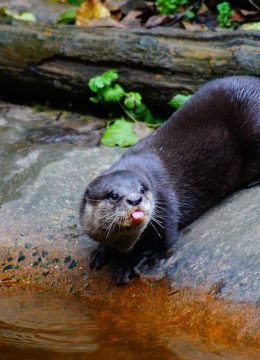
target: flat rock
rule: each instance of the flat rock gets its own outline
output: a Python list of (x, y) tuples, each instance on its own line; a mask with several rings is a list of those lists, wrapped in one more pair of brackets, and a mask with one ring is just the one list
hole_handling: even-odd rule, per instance
[[(2, 103), (0, 107), (1, 166), (0, 250), (2, 257), (2, 268), (5, 276), (9, 274), (21, 276), (34, 268), (31, 274), (32, 281), (38, 276), (43, 277), (45, 282), (55, 281), (55, 274), (61, 272), (64, 276), (64, 283), (68, 282), (65, 275), (68, 269), (81, 271), (88, 280), (95, 272), (88, 271), (88, 257), (94, 243), (82, 235), (78, 223), (78, 212), (80, 199), (87, 183), (113, 162), (123, 151), (116, 148), (87, 147), (87, 142), (68, 141), (68, 133), (76, 137), (95, 132), (99, 135), (104, 123), (100, 120), (91, 121), (78, 114), (60, 113), (56, 111), (43, 112), (20, 106), (12, 106)], [(173, 287), (201, 287), (205, 290), (228, 299), (251, 303), (259, 303), (260, 296), (260, 186), (237, 192), (209, 211), (188, 227), (184, 229), (177, 244), (175, 254), (169, 259), (163, 260), (153, 268), (144, 267), (143, 277), (163, 277), (166, 273)], [(36, 257), (38, 253), (46, 255)], [(39, 141), (46, 138), (50, 141)]]
[[(13, 358), (28, 358), (32, 348), (46, 349), (46, 343), (51, 354), (54, 350), (57, 359), (63, 359), (63, 350), (78, 355), (78, 349), (88, 355), (89, 343), (94, 359), (107, 355), (113, 358), (115, 352), (121, 358), (126, 355), (125, 345), (127, 340), (127, 356), (131, 358), (151, 356), (155, 359), (170, 358), (195, 359), (255, 360), (259, 358), (259, 308), (255, 305), (259, 300), (259, 205), (260, 188), (256, 187), (235, 194), (211, 210), (183, 231), (172, 258), (160, 261), (152, 267), (144, 266), (141, 277), (134, 279), (126, 288), (116, 286), (108, 266), (99, 271), (88, 270), (89, 254), (96, 245), (81, 232), (78, 219), (79, 203), (87, 183), (118, 158), (123, 150), (94, 145), (92, 140), (102, 133), (105, 121), (78, 114), (0, 103), (0, 152), (1, 162), (0, 185), (0, 297), (0, 351), (2, 355), (9, 354), (11, 344)], [(23, 353), (17, 352), (20, 342)], [(94, 335), (92, 339), (89, 329), (93, 329)], [(72, 337), (68, 343), (65, 334)]]
[(177, 250), (175, 254), (167, 263), (167, 271), (172, 282), (182, 287), (186, 286), (193, 287), (203, 283), (206, 289), (230, 299), (234, 299), (238, 301), (252, 302), (256, 303), (260, 301), (260, 186), (244, 190), (234, 194), (209, 211), (183, 231), (182, 236), (177, 246)]

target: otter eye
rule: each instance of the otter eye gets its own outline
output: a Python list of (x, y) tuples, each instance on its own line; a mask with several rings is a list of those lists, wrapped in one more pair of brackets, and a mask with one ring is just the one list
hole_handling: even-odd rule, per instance
[(142, 185), (140, 189), (140, 193), (142, 194), (146, 194), (144, 193), (148, 190), (147, 189), (146, 187)]
[(109, 197), (111, 199), (114, 201), (118, 200), (119, 198), (119, 194), (115, 193), (111, 193)]

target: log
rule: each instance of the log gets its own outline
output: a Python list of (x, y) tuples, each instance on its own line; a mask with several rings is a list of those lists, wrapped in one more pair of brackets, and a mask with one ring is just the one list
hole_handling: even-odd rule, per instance
[(119, 70), (120, 82), (125, 88), (140, 91), (146, 101), (151, 103), (164, 104), (176, 93), (192, 93), (201, 84), (210, 79), (230, 75), (244, 74), (260, 76), (260, 31), (239, 31), (195, 32), (166, 28), (155, 28), (151, 30), (111, 28), (80, 28), (73, 26), (49, 26), (39, 23), (28, 23), (10, 20), (0, 20), (0, 70), (1, 88), (0, 93), (27, 93), (31, 98), (42, 92), (46, 99), (55, 96), (86, 103), (90, 94), (87, 83), (90, 78), (110, 68), (115, 68)]

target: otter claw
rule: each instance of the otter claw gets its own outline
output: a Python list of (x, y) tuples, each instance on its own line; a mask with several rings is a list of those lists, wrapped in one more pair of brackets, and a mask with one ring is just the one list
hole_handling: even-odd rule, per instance
[(140, 257), (135, 259), (132, 264), (125, 265), (121, 265), (118, 269), (118, 270), (116, 274), (116, 281), (117, 285), (124, 285), (128, 284), (133, 277), (140, 275), (140, 270), (139, 270), (141, 266), (148, 258), (147, 254), (142, 254)]
[(116, 276), (116, 281), (117, 285), (125, 285), (129, 283), (130, 282), (130, 278), (134, 276), (133, 269), (129, 268), (127, 269), (120, 269), (117, 275)]
[(109, 260), (111, 255), (111, 253), (110, 249), (102, 245), (101, 245), (96, 249), (94, 250), (90, 256), (90, 261), (89, 265), (90, 269), (94, 269), (98, 270), (102, 268), (102, 266), (106, 264)]
[(116, 281), (117, 285), (125, 285), (129, 283), (131, 278), (140, 275), (140, 270), (139, 272), (138, 266), (134, 266), (136, 267), (130, 267), (122, 269), (122, 268), (119, 269), (116, 275)]
[(133, 268), (133, 271), (134, 275), (140, 275), (140, 271), (138, 267), (137, 266)]

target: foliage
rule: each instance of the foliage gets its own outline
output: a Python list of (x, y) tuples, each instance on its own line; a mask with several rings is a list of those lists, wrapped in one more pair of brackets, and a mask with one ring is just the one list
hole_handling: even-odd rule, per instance
[(229, 3), (228, 2), (224, 2), (217, 5), (218, 15), (217, 19), (221, 28), (228, 28), (232, 27), (232, 23), (230, 20), (230, 19), (232, 15), (232, 10)]
[(91, 78), (88, 84), (91, 91), (95, 93), (95, 96), (90, 98), (91, 101), (95, 103), (118, 103), (122, 109), (129, 118), (134, 121), (144, 121), (150, 124), (154, 124), (156, 126), (159, 120), (152, 116), (151, 112), (149, 110), (142, 102), (142, 97), (140, 93), (131, 91), (132, 92), (126, 92), (122, 87), (122, 86), (115, 82), (118, 78), (118, 74), (116, 70), (111, 69), (105, 72), (101, 75)]
[(193, 11), (188, 9), (185, 13), (185, 17), (190, 20), (192, 20), (196, 15), (197, 14)]
[(36, 20), (35, 16), (32, 13), (28, 12), (23, 12), (19, 14), (14, 11), (8, 10), (7, 8), (3, 7), (1, 7), (0, 10), (0, 17), (4, 17), (14, 19), (16, 20), (31, 21), (35, 22)]
[[(235, 9), (231, 9), (228, 1), (222, 0), (216, 2), (199, 0), (195, 1), (187, 0), (165, 0), (141, 1), (142, 5), (140, 8), (140, 1), (88, 0), (48, 0), (48, 1), (65, 4), (74, 8), (77, 8), (75, 17), (73, 12), (65, 12), (59, 16), (58, 23), (70, 23), (82, 27), (97, 27), (101, 26), (110, 27), (125, 27), (130, 28), (136, 25), (146, 28), (151, 28), (159, 26), (171, 26), (179, 22), (181, 28), (192, 30), (200, 30), (214, 29), (217, 23), (224, 28), (236, 28), (241, 27), (246, 30), (248, 25), (250, 31), (250, 24), (243, 26), (243, 24), (255, 22), (257, 24), (260, 18), (260, 14), (257, 10), (257, 6), (250, 0), (252, 11), (244, 11), (245, 1), (240, 1), (236, 4)], [(210, 3), (218, 4), (218, 12), (215, 11), (215, 6), (210, 7)]]
[(175, 109), (179, 109), (187, 100), (189, 100), (192, 95), (177, 94), (177, 95), (172, 98), (169, 102), (169, 105), (175, 108)]
[(75, 6), (79, 6), (84, 2), (86, 1), (84, 0), (67, 0), (68, 4), (75, 5)]
[(115, 82), (118, 78), (118, 71), (111, 69), (98, 76), (91, 78), (88, 83), (89, 87), (95, 95), (89, 99), (95, 103), (113, 103), (118, 104), (127, 117), (115, 120), (113, 123), (109, 123), (107, 129), (102, 138), (102, 143), (108, 146), (113, 146), (116, 144), (123, 147), (132, 145), (137, 142), (138, 138), (133, 131), (133, 122), (142, 121), (146, 123), (151, 127), (158, 127), (162, 122), (161, 120), (154, 117), (151, 112), (143, 103), (141, 94), (133, 91), (127, 92), (123, 89), (121, 85)]
[(121, 147), (127, 147), (133, 145), (139, 140), (135, 133), (134, 134), (133, 127), (134, 123), (126, 120), (123, 118), (121, 118), (109, 123), (108, 124), (107, 128), (101, 139), (102, 144), (108, 146), (112, 147), (117, 145)]
[(133, 92), (129, 92), (126, 96), (124, 101), (124, 105), (125, 105), (127, 109), (132, 110), (141, 106), (142, 104), (142, 98), (140, 94), (138, 93)]
[(75, 24), (78, 26), (88, 26), (91, 20), (103, 18), (110, 17), (110, 12), (106, 6), (101, 0), (91, 0), (87, 1), (77, 0), (68, 0), (65, 2), (69, 5), (79, 6), (75, 9), (67, 10), (60, 14), (56, 21), (57, 23), (62, 24), (60, 23), (67, 24)]
[[(126, 116), (109, 122), (101, 140), (102, 144), (109, 146), (113, 146), (117, 145), (123, 147), (129, 146), (135, 144), (138, 140), (138, 138), (134, 132), (133, 127), (135, 122), (140, 121), (145, 122), (149, 127), (156, 128), (162, 124), (162, 120), (153, 116), (151, 112), (142, 101), (142, 97), (140, 93), (131, 91), (127, 93), (120, 84), (116, 83), (118, 79), (118, 74), (117, 70), (111, 69), (105, 72), (101, 75), (96, 76), (90, 79), (88, 84), (90, 89), (95, 95), (89, 98), (93, 103), (113, 103), (119, 105)], [(178, 94), (170, 101), (170, 105), (178, 109), (192, 95), (184, 95)]]
[(178, 12), (180, 7), (188, 5), (189, 1), (187, 0), (156, 0), (155, 5), (156, 3), (156, 7), (160, 14), (168, 15)]
[(72, 9), (69, 9), (60, 14), (57, 19), (57, 23), (60, 24), (73, 24), (75, 23), (76, 15), (76, 10)]
[[(105, 72), (102, 75), (94, 77), (90, 79), (88, 84), (90, 89), (95, 93), (97, 94), (97, 98), (92, 97), (91, 100), (93, 102), (102, 102), (102, 100), (105, 100), (103, 94), (105, 90), (110, 89), (113, 82), (118, 79), (118, 74), (116, 70), (109, 70)], [(118, 101), (120, 100), (116, 100), (114, 101)]]
[(242, 25), (242, 29), (247, 30), (260, 30), (260, 22), (253, 22), (255, 23), (250, 23)]

